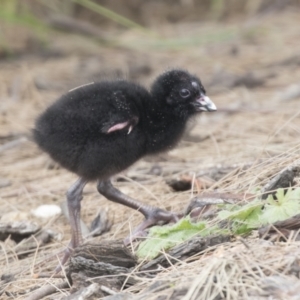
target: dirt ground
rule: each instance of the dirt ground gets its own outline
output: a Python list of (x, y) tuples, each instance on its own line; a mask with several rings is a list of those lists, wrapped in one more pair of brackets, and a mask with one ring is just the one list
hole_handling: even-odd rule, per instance
[[(224, 23), (182, 23), (175, 25), (166, 25), (160, 30), (163, 37), (159, 40), (133, 31), (115, 32), (120, 45), (101, 46), (93, 41), (79, 36), (63, 34), (50, 38), (49, 53), (37, 54), (25, 53), (16, 58), (0, 60), (0, 215), (2, 224), (8, 219), (12, 221), (29, 220), (52, 232), (52, 241), (39, 245), (39, 240), (33, 240), (31, 249), (20, 250), (23, 241), (18, 244), (9, 237), (0, 242), (0, 254), (1, 278), (0, 285), (1, 299), (24, 299), (32, 294), (35, 288), (50, 284), (56, 285), (63, 279), (51, 278), (35, 278), (34, 274), (52, 272), (57, 264), (56, 254), (66, 246), (70, 238), (68, 220), (62, 215), (48, 219), (33, 218), (30, 211), (42, 204), (60, 204), (64, 199), (66, 190), (76, 180), (76, 176), (58, 166), (31, 141), (30, 132), (36, 117), (61, 94), (76, 86), (96, 80), (124, 77), (149, 86), (155, 76), (168, 68), (181, 67), (199, 75), (210, 97), (220, 110), (213, 114), (202, 114), (189, 125), (189, 129), (179, 146), (167, 154), (144, 159), (122, 174), (126, 181), (114, 182), (123, 192), (146, 203), (170, 210), (183, 211), (192, 197), (192, 191), (179, 192), (173, 191), (166, 182), (183, 174), (196, 175), (204, 169), (219, 165), (236, 166), (248, 163), (252, 166), (245, 171), (233, 172), (211, 185), (209, 190), (237, 193), (249, 193), (260, 188), (282, 169), (295, 162), (299, 157), (300, 146), (299, 142), (300, 122), (299, 113), (300, 41), (299, 12), (288, 10), (280, 14), (267, 15), (242, 22), (238, 20)], [(299, 267), (296, 263), (300, 253), (299, 242), (291, 238), (285, 242), (271, 242), (260, 239), (254, 233), (243, 242), (239, 238), (196, 255), (198, 259), (191, 262), (184, 261), (164, 270), (155, 277), (142, 280), (125, 290), (133, 295), (126, 299), (299, 299)], [(112, 229), (107, 233), (91, 240), (97, 242), (124, 238), (142, 219), (139, 213), (107, 201), (98, 194), (94, 183), (89, 183), (85, 190), (82, 206), (82, 220), (89, 225), (99, 210), (106, 210), (113, 221)], [(62, 299), (69, 294), (69, 289), (62, 289), (44, 299)], [(154, 283), (167, 282), (167, 287), (155, 290)], [(154, 165), (162, 171), (157, 175), (149, 172)], [(194, 194), (204, 192), (195, 186)], [(142, 176), (145, 180), (134, 180)], [(174, 288), (182, 293), (174, 293)]]

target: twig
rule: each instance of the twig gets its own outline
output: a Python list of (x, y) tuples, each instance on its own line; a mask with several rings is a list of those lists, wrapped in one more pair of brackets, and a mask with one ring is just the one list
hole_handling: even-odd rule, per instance
[(105, 286), (101, 285), (101, 287), (100, 287), (102, 291), (110, 295), (113, 295), (118, 294), (116, 292), (109, 288)]
[(91, 299), (91, 296), (96, 296), (96, 298), (98, 298), (97, 295), (98, 292), (101, 288), (98, 283), (92, 283), (92, 284), (84, 288), (73, 294), (72, 294), (65, 299), (70, 300), (81, 299), (79, 300)]
[(68, 281), (67, 283), (66, 281), (61, 283), (56, 286), (50, 285), (51, 284), (42, 287), (36, 290), (35, 292), (25, 299), (26, 300), (38, 300), (50, 295), (62, 289), (68, 288), (69, 286)]
[(295, 163), (285, 168), (278, 174), (273, 178), (263, 187), (261, 191), (262, 195), (262, 199), (267, 199), (267, 198), (269, 194), (273, 194), (278, 188), (288, 188), (294, 185), (294, 178), (300, 175), (300, 169), (299, 160)]
[(25, 137), (21, 137), (21, 138), (8, 142), (1, 146), (0, 147), (0, 153), (1, 153), (7, 150), (11, 149), (20, 145), (29, 140)]

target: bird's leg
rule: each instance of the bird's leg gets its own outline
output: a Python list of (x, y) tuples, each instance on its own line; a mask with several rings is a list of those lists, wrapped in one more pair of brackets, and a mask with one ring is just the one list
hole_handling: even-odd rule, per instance
[(71, 227), (71, 236), (70, 247), (75, 248), (82, 243), (82, 236), (80, 222), (80, 215), (81, 205), (80, 203), (83, 197), (82, 194), (87, 181), (81, 178), (79, 178), (70, 188), (67, 192), (66, 197), (67, 195), (67, 200), (69, 215), (69, 219)]
[(82, 194), (85, 186), (87, 182), (85, 179), (79, 178), (69, 189), (66, 194), (69, 215), (69, 219), (71, 228), (71, 240), (68, 245), (63, 258), (60, 265), (56, 269), (56, 273), (60, 271), (62, 265), (64, 265), (70, 256), (72, 250), (81, 244), (83, 239), (82, 237), (80, 221), (80, 211), (81, 207), (80, 203), (83, 197)]
[(99, 181), (97, 187), (98, 191), (109, 200), (121, 204), (139, 211), (145, 216), (145, 220), (141, 224), (137, 226), (132, 233), (130, 238), (126, 238), (125, 242), (126, 244), (138, 237), (145, 229), (162, 221), (164, 223), (174, 222), (178, 221), (178, 216), (175, 214), (152, 206), (146, 205), (124, 194), (117, 189), (113, 186), (110, 180), (103, 181)]

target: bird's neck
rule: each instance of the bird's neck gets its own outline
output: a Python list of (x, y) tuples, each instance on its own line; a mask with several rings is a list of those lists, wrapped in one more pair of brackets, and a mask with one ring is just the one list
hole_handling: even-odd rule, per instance
[(170, 111), (167, 107), (158, 106), (149, 108), (146, 118), (145, 131), (147, 138), (147, 150), (148, 154), (152, 154), (160, 152), (165, 151), (171, 150), (178, 142), (184, 132), (187, 121), (188, 118), (174, 111)]

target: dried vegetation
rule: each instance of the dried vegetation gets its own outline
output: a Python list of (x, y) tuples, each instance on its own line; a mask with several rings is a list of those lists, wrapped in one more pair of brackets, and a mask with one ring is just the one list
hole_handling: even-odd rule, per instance
[[(39, 219), (31, 215), (31, 210), (42, 204), (60, 204), (64, 199), (64, 193), (77, 177), (56, 165), (32, 143), (30, 131), (35, 118), (42, 110), (62, 93), (73, 87), (90, 81), (122, 76), (148, 85), (156, 74), (169, 67), (180, 66), (199, 74), (219, 110), (216, 114), (202, 115), (189, 126), (189, 130), (178, 148), (154, 158), (146, 158), (118, 177), (116, 184), (122, 191), (147, 203), (176, 211), (184, 211), (194, 196), (213, 191), (244, 195), (242, 199), (265, 185), (283, 169), (299, 161), (300, 145), (299, 141), (300, 125), (299, 94), (295, 93), (296, 86), (299, 90), (300, 67), (299, 44), (299, 13), (288, 9), (281, 13), (263, 15), (242, 23), (239, 19), (221, 23), (184, 23), (165, 25), (161, 28), (163, 38), (159, 43), (146, 38), (134, 30), (121, 31), (115, 30), (114, 34), (120, 42), (119, 47), (103, 46), (77, 35), (48, 36), (49, 47), (47, 53), (20, 53), (15, 59), (2, 58), (0, 78), (0, 223), (9, 218), (10, 222), (30, 221), (39, 225), (38, 235), (16, 241), (10, 235), (0, 242), (0, 256), (1, 276), (0, 287), (1, 299), (34, 299), (37, 288), (54, 289), (45, 299), (73, 299), (64, 274), (59, 278), (42, 276), (37, 279), (34, 274), (51, 274), (58, 262), (57, 256), (69, 241), (69, 227), (67, 219), (62, 215), (48, 219)], [(112, 293), (107, 299), (271, 299), (299, 299), (300, 246), (295, 231), (283, 238), (279, 233), (270, 240), (261, 239), (255, 230), (247, 237), (232, 237), (229, 241), (206, 248), (184, 259), (172, 259), (171, 254), (163, 254), (171, 264), (149, 273), (142, 271), (143, 261), (124, 274), (119, 291), (100, 281), (90, 279), (94, 284), (81, 291), (83, 299), (96, 299)], [(111, 230), (99, 237), (90, 239), (94, 244), (123, 239), (142, 218), (138, 213), (107, 201), (97, 193), (95, 185), (90, 183), (85, 190), (81, 218), (89, 225), (100, 210), (106, 210), (113, 223)], [(170, 181), (186, 178), (192, 183), (187, 191), (176, 192), (169, 185)], [(296, 176), (295, 187), (300, 185)]]

